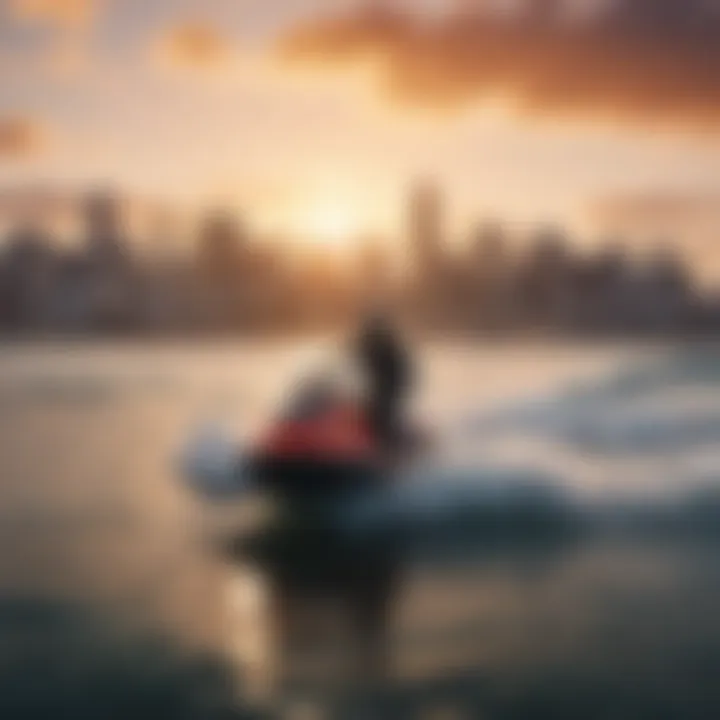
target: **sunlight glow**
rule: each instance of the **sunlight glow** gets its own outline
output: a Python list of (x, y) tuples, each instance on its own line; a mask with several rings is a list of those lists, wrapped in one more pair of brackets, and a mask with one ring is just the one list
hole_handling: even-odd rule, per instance
[(326, 204), (310, 205), (304, 217), (298, 218), (298, 225), (304, 235), (312, 242), (328, 246), (339, 247), (349, 245), (359, 232), (359, 217), (350, 205), (339, 202), (330, 202)]

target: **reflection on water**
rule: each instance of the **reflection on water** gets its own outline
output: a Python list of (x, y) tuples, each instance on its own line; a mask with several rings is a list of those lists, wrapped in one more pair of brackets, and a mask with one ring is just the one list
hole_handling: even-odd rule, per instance
[(265, 697), (273, 692), (274, 677), (273, 670), (277, 664), (274, 654), (274, 648), (268, 584), (262, 574), (250, 568), (232, 568), (228, 575), (225, 601), (228, 607), (229, 619), (226, 629), (227, 647), (232, 661), (242, 672), (242, 676), (246, 690), (251, 695)]
[[(610, 511), (623, 519), (624, 531), (617, 537), (587, 532), (533, 548), (477, 534), (473, 553), (419, 552), (407, 559), (403, 586), (393, 610), (390, 647), (391, 689), (379, 699), (399, 717), (413, 706), (500, 718), (713, 718), (720, 708), (715, 680), (720, 669), (720, 621), (716, 621), (720, 576), (712, 533), (701, 538), (686, 533), (633, 535), (627, 523), (679, 528), (683, 517), (713, 530), (717, 517), (720, 376), (715, 348), (648, 350), (507, 347), (488, 350), (455, 347), (427, 351), (425, 388), (418, 409), (444, 427), (463, 425), (447, 444), (447, 462), (477, 469), (478, 498), (490, 487), (490, 478), (541, 476), (581, 505), (580, 516), (588, 527)], [(170, 458), (189, 427), (205, 414), (221, 410), (244, 433), (262, 419), (293, 362), (293, 354), (278, 348), (227, 346), (211, 348), (15, 347), (0, 350), (0, 455), (3, 465), (0, 510), (0, 630), (3, 650), (0, 701), (16, 707), (43, 689), (75, 707), (86, 697), (87, 717), (96, 717), (85, 686), (65, 677), (102, 664), (118, 684), (95, 678), (105, 693), (147, 698), (148, 684), (166, 693), (153, 707), (164, 717), (173, 717), (172, 707), (191, 708), (183, 717), (207, 717), (251, 686), (266, 683), (276, 664), (262, 588), (211, 550), (219, 528), (233, 525), (234, 508), (215, 515), (198, 506), (176, 483)], [(229, 696), (214, 670), (202, 671), (207, 653), (235, 662)], [(56, 653), (27, 659), (30, 637)], [(143, 640), (124, 640), (126, 623)]]

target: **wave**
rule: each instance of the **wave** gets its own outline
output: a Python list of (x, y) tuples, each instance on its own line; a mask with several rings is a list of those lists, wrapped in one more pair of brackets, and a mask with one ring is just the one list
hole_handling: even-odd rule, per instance
[(593, 382), (562, 387), (544, 397), (534, 398), (479, 414), (467, 421), (458, 434), (459, 439), (471, 439), (486, 444), (500, 437), (511, 435), (540, 437), (586, 453), (598, 455), (624, 455), (683, 450), (720, 442), (720, 353), (713, 348), (700, 351), (679, 351), (651, 362), (636, 363)]
[(392, 491), (377, 492), (340, 510), (337, 521), (346, 531), (362, 533), (389, 527), (417, 534), (422, 537), (502, 538), (508, 540), (536, 539), (542, 537), (576, 535), (587, 531), (635, 533), (664, 530), (697, 535), (720, 534), (720, 477), (685, 478), (673, 491), (600, 501), (588, 498), (570, 488), (563, 478), (550, 476), (535, 471), (495, 467), (482, 469), (424, 471), (422, 475), (399, 485)]

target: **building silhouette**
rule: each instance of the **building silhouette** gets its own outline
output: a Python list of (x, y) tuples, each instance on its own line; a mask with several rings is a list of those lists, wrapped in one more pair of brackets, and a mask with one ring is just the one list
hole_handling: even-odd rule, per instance
[(130, 248), (123, 221), (123, 208), (121, 198), (110, 191), (93, 191), (86, 196), (83, 207), (85, 231), (85, 252), (83, 260), (86, 271), (84, 282), (89, 308), (88, 323), (99, 328), (118, 329), (131, 326), (138, 311), (137, 303), (138, 299)]
[(452, 312), (453, 296), (450, 288), (455, 270), (447, 254), (445, 228), (445, 212), (443, 196), (438, 186), (429, 180), (423, 180), (416, 184), (409, 195), (407, 223), (410, 260), (410, 304), (415, 321), (430, 327), (438, 327), (447, 323)]
[(517, 302), (512, 284), (512, 269), (507, 234), (498, 222), (483, 222), (476, 227), (469, 240), (466, 261), (466, 282), (468, 286), (466, 293), (468, 307), (465, 311), (472, 329), (483, 331), (497, 331), (506, 328), (512, 324)]
[(345, 324), (370, 302), (396, 305), (423, 330), (449, 334), (543, 333), (573, 337), (624, 336), (676, 337), (691, 332), (720, 334), (720, 302), (717, 291), (703, 289), (674, 243), (663, 242), (644, 255), (626, 253), (626, 238), (615, 238), (593, 246), (577, 242), (562, 228), (538, 228), (522, 244), (510, 239), (500, 223), (480, 222), (452, 253), (445, 225), (443, 195), (435, 184), (421, 181), (408, 193), (405, 245), (412, 261), (410, 273), (399, 272), (389, 251), (392, 243), (384, 238), (358, 238), (355, 253), (334, 254), (308, 248), (290, 238), (278, 243), (253, 235), (241, 218), (227, 211), (212, 211), (199, 222), (192, 251), (182, 245), (175, 225), (163, 226), (161, 252), (132, 253), (125, 221), (126, 204), (115, 193), (89, 193), (78, 207), (84, 228), (78, 244), (66, 248), (47, 231), (23, 219), (8, 232), (0, 252), (0, 327), (7, 332), (134, 332), (155, 334), (199, 332), (235, 334), (274, 331), (318, 331)]
[(694, 298), (688, 271), (684, 264), (670, 244), (662, 242), (656, 245), (645, 262), (641, 280), (643, 289), (642, 300), (635, 305), (641, 312), (640, 323), (650, 331), (661, 332), (676, 332), (691, 323), (690, 315), (694, 305)]
[(415, 271), (423, 279), (435, 276), (444, 259), (444, 213), (443, 198), (439, 187), (430, 181), (426, 180), (418, 183), (412, 191), (409, 199), (408, 218), (408, 229), (410, 248), (414, 262)]
[(121, 200), (109, 192), (97, 191), (89, 194), (85, 199), (84, 206), (85, 240), (88, 258), (99, 268), (114, 271), (120, 270), (129, 260), (127, 243), (123, 228)]
[(522, 322), (527, 325), (539, 328), (565, 328), (571, 321), (571, 314), (573, 310), (573, 279), (575, 275), (574, 260), (565, 234), (561, 229), (554, 227), (546, 227), (540, 229), (531, 239), (529, 248), (518, 270), (518, 292)]
[(53, 274), (56, 266), (57, 258), (48, 236), (37, 228), (29, 224), (24, 224), (11, 231), (7, 239), (1, 276), (0, 291), (2, 302), (1, 309), (2, 321), (6, 328), (19, 331), (28, 330), (44, 330), (47, 324), (47, 309), (51, 301)]
[(208, 214), (201, 222), (197, 237), (195, 263), (197, 282), (198, 320), (206, 329), (225, 330), (241, 329), (248, 320), (244, 300), (247, 295), (247, 279), (245, 261), (248, 255), (247, 236), (242, 222), (231, 213), (221, 210), (215, 210)]
[(203, 220), (199, 230), (197, 245), (197, 268), (202, 278), (209, 284), (217, 286), (232, 286), (236, 284), (246, 242), (245, 233), (238, 219), (228, 212), (220, 211), (213, 211)]

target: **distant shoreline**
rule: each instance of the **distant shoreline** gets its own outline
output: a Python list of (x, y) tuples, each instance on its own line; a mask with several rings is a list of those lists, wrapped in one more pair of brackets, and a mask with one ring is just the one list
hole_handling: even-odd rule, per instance
[[(38, 345), (43, 346), (69, 345), (96, 346), (110, 345), (151, 347), (156, 346), (231, 346), (257, 344), (267, 346), (341, 341), (347, 332), (337, 331), (288, 333), (272, 332), (232, 333), (166, 333), (147, 335), (140, 333), (22, 333), (0, 334), (0, 348)], [(626, 346), (640, 347), (697, 346), (720, 346), (720, 333), (650, 334), (611, 334), (579, 335), (556, 333), (521, 333), (497, 335), (456, 333), (418, 333), (411, 336), (417, 345), (428, 346), (442, 344), (447, 346), (501, 348), (520, 346), (525, 348), (550, 346), (561, 347), (596, 348)]]

